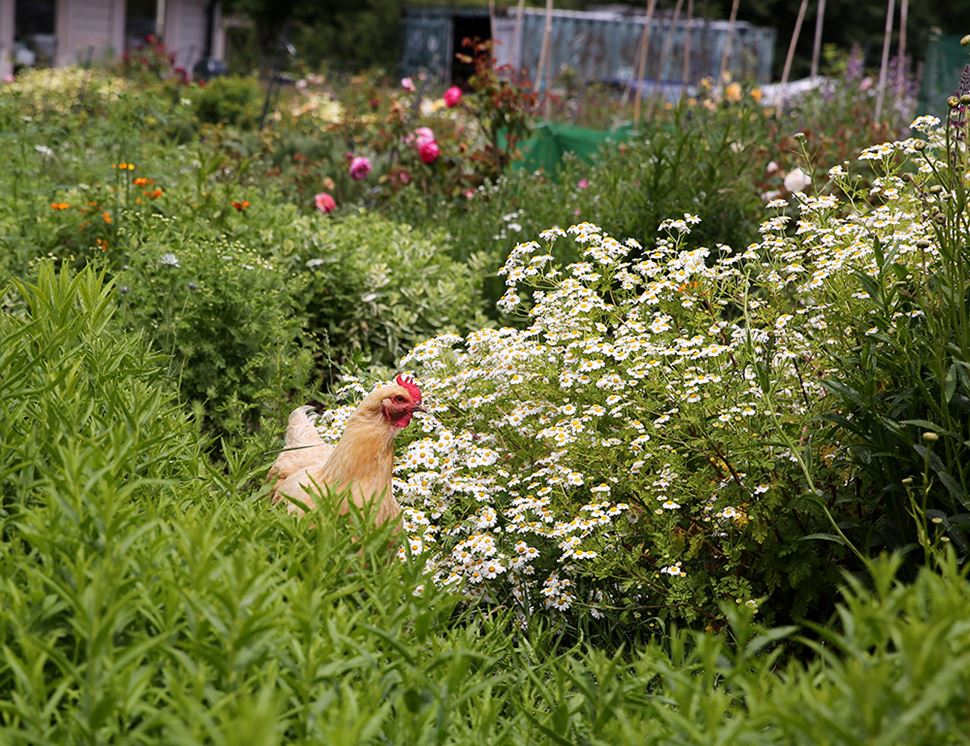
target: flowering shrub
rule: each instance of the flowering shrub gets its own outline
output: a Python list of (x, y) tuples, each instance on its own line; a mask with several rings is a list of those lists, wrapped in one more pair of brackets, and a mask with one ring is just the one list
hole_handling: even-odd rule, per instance
[[(755, 296), (774, 291), (771, 283), (747, 266), (771, 259), (758, 246), (737, 254), (726, 247), (689, 249), (686, 241), (698, 219), (690, 215), (665, 223), (655, 249), (644, 253), (637, 241), (618, 242), (589, 223), (543, 232), (541, 241), (518, 244), (502, 271), (510, 288), (499, 304), (508, 312), (524, 307), (531, 324), (523, 329), (483, 329), (467, 336), (442, 335), (417, 346), (401, 362), (417, 374), (435, 415), (425, 420), (423, 436), (407, 445), (396, 470), (411, 554), (422, 556), (436, 581), (487, 599), (515, 603), (528, 613), (543, 609), (634, 618), (716, 618), (719, 599), (739, 599), (754, 606), (762, 595), (789, 584), (807, 598), (823, 569), (820, 558), (796, 541), (819, 516), (810, 503), (798, 504), (806, 489), (794, 445), (824, 389), (794, 362), (809, 352), (817, 314), (810, 306), (789, 314)], [(553, 257), (566, 243), (584, 259), (563, 267)], [(339, 434), (345, 410), (327, 424), (331, 437)], [(784, 226), (779, 221), (768, 224), (769, 236)]]

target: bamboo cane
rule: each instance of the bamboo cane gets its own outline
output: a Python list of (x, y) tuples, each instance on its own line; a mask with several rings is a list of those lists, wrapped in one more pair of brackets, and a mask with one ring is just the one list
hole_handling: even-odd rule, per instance
[(728, 27), (721, 59), (718, 79), (717, 84), (722, 85), (725, 81), (725, 75), (729, 60), (740, 0), (733, 0), (728, 23)]
[(908, 8), (909, 0), (901, 0), (898, 61), (895, 101), (895, 105), (898, 111), (905, 91), (906, 75), (907, 66), (906, 61), (907, 23), (908, 17)]
[(883, 46), (879, 78), (877, 88), (875, 112), (875, 122), (881, 121), (885, 89), (887, 80), (889, 55), (895, 8), (895, 0), (888, 0), (888, 7), (885, 26)]
[(776, 100), (775, 116), (780, 116), (782, 111), (784, 100), (784, 91), (789, 79), (793, 59), (801, 29), (807, 9), (808, 0), (802, 0), (791, 40), (789, 46), (783, 70), (782, 77)]
[[(676, 0), (669, 31), (662, 47), (659, 62), (658, 80), (662, 83), (663, 78), (668, 58), (671, 55), (675, 28), (680, 16), (683, 0)], [(652, 96), (648, 106), (648, 119), (652, 119), (654, 113), (657, 96)]]
[(639, 56), (637, 74), (637, 84), (634, 101), (634, 120), (636, 125), (640, 124), (641, 114), (642, 90), (645, 72), (647, 54), (649, 49), (650, 35), (650, 29), (656, 5), (656, 0), (647, 0), (646, 13), (644, 21), (644, 25), (639, 47)]
[(813, 45), (813, 50), (810, 75), (813, 80), (818, 76), (820, 58), (822, 43), (822, 37), (826, 0), (819, 0), (819, 4), (816, 19), (815, 35)]
[(490, 36), (491, 54), (494, 58), (495, 55), (495, 46), (496, 42), (495, 25), (495, 0), (488, 0), (489, 30)]
[(543, 82), (542, 88), (544, 96), (544, 113), (546, 118), (550, 117), (551, 109), (551, 101), (549, 88), (551, 83), (550, 64), (549, 58), (552, 23), (553, 0), (547, 0), (546, 7), (545, 23), (542, 44), (540, 52), (539, 66), (537, 72), (537, 78)]
[(692, 26), (694, 9), (693, 0), (688, 0), (685, 27), (685, 36), (683, 52), (682, 75), (682, 83), (685, 91), (690, 82), (691, 60), (691, 50), (693, 31)]
[(518, 0), (516, 15), (516, 24), (513, 39), (514, 47), (512, 51), (513, 66), (518, 70), (522, 68), (522, 34), (524, 18), (524, 8), (525, 0)]

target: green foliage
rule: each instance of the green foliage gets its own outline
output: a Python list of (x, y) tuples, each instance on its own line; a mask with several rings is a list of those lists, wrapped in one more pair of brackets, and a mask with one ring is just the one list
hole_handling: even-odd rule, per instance
[(137, 335), (119, 333), (112, 321), (112, 291), (89, 269), (74, 277), (44, 264), (35, 282), (10, 290), (12, 309), (0, 315), (0, 495), (0, 741), (15, 743), (194, 743), (237, 744), (385, 742), (407, 744), (475, 743), (710, 744), (958, 743), (970, 725), (964, 704), (970, 696), (970, 585), (950, 555), (906, 585), (896, 580), (898, 559), (871, 564), (868, 584), (847, 577), (835, 622), (828, 627), (761, 628), (745, 608), (724, 607), (727, 629), (717, 634), (671, 630), (666, 640), (616, 652), (565, 641), (534, 620), (525, 624), (508, 613), (464, 606), (420, 576), (421, 562), (398, 562), (388, 550), (389, 530), (377, 531), (360, 515), (339, 518), (336, 503), (323, 505), (312, 524), (270, 509), (257, 483), (268, 441), (258, 438), (214, 468), (205, 458), (192, 424), (179, 412), (160, 360)]
[[(764, 211), (756, 183), (768, 160), (760, 153), (767, 136), (762, 112), (752, 108), (719, 107), (713, 111), (684, 104), (675, 111), (672, 120), (645, 124), (639, 134), (626, 143), (606, 145), (593, 165), (568, 157), (555, 178), (515, 170), (471, 193), (470, 199), (444, 206), (403, 199), (389, 205), (389, 211), (413, 222), (433, 221), (448, 230), (450, 251), (460, 259), (476, 252), (488, 257), (490, 270), (501, 266), (511, 246), (553, 225), (566, 226), (588, 216), (612, 235), (633, 237), (647, 245), (654, 240), (658, 225), (666, 218), (688, 212), (704, 216), (705, 220), (698, 229), (698, 241), (711, 247), (721, 242), (738, 248), (757, 238), (756, 227)], [(495, 302), (503, 290), (498, 283), (488, 285), (489, 300)]]
[[(923, 126), (927, 139), (914, 148), (897, 145), (875, 164), (878, 194), (894, 188), (910, 222), (899, 221), (896, 232), (910, 239), (875, 243), (876, 264), (858, 280), (869, 300), (861, 323), (847, 314), (839, 321), (854, 332), (850, 348), (842, 353), (837, 374), (827, 383), (841, 407), (831, 415), (844, 429), (858, 472), (855, 494), (844, 507), (847, 518), (857, 519), (862, 542), (868, 546), (927, 550), (938, 541), (953, 541), (964, 558), (970, 550), (970, 450), (970, 314), (967, 309), (970, 290), (970, 229), (967, 224), (968, 194), (966, 177), (970, 164), (965, 142), (967, 124), (954, 111), (952, 124), (944, 129)], [(876, 220), (886, 207), (863, 207), (861, 219)], [(854, 184), (842, 185), (858, 201), (862, 195)]]
[(326, 366), (341, 366), (352, 358), (391, 367), (413, 345), (440, 330), (461, 331), (479, 319), (479, 273), (451, 259), (438, 248), (438, 237), (365, 211), (336, 220), (297, 217), (290, 225), (291, 235), (300, 237), (292, 248), (280, 247), (305, 289), (300, 294), (309, 327), (320, 335)]
[(127, 328), (143, 331), (170, 360), (171, 370), (187, 400), (204, 406), (207, 424), (220, 433), (238, 433), (253, 429), (264, 415), (279, 421), (289, 405), (288, 396), (306, 383), (311, 365), (309, 350), (300, 341), (305, 328), (299, 296), (303, 286), (272, 254), (261, 254), (238, 241), (227, 240), (200, 218), (192, 224), (161, 216), (129, 215), (118, 238), (126, 253), (116, 279), (124, 313), (122, 317)]
[(196, 116), (200, 122), (215, 124), (223, 124), (241, 127), (251, 127), (257, 122), (264, 93), (258, 81), (250, 77), (234, 77), (226, 76), (215, 78), (202, 87), (193, 88), (191, 95)]

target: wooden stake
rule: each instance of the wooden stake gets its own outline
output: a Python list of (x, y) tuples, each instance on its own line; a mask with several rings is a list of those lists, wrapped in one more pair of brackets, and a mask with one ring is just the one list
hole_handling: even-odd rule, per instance
[(887, 80), (889, 55), (893, 25), (895, 6), (895, 0), (888, 0), (888, 7), (885, 26), (880, 72), (877, 88), (875, 115), (875, 120), (877, 123), (881, 120), (885, 90)]
[(692, 27), (694, 7), (693, 0), (688, 0), (685, 28), (685, 37), (683, 51), (682, 81), (685, 91), (690, 82), (691, 62)]
[(819, 0), (819, 4), (816, 19), (816, 24), (810, 75), (814, 80), (818, 75), (820, 58), (822, 43), (822, 37), (826, 0)]
[(776, 100), (775, 116), (780, 116), (782, 111), (784, 100), (784, 89), (788, 82), (790, 74), (792, 62), (803, 22), (807, 10), (808, 0), (802, 0), (793, 33), (788, 50), (783, 70), (782, 77)]
[(656, 5), (656, 0), (647, 0), (646, 13), (644, 21), (644, 25), (639, 47), (639, 56), (637, 74), (637, 83), (634, 101), (634, 121), (637, 126), (640, 122), (641, 114), (642, 90), (645, 72), (646, 61), (650, 40), (650, 29)]
[[(675, 28), (680, 16), (683, 0), (676, 0), (669, 31), (662, 47), (659, 62), (659, 68), (657, 76), (658, 82), (662, 83), (668, 57), (671, 55)], [(652, 119), (654, 113), (657, 96), (652, 96), (648, 106), (648, 119)]]
[(729, 60), (735, 27), (740, 0), (733, 0), (733, 2), (728, 22), (728, 28), (723, 48), (718, 81), (716, 81), (716, 85), (723, 85), (725, 81), (725, 75)]
[(551, 66), (549, 58), (552, 23), (553, 0), (547, 0), (544, 31), (537, 74), (537, 79), (543, 81), (542, 89), (544, 96), (544, 112), (547, 119), (550, 115), (551, 111), (551, 101), (549, 88), (551, 81), (551, 74), (550, 70)]
[(519, 70), (522, 68), (522, 34), (524, 18), (524, 6), (525, 0), (518, 0), (516, 15), (516, 24), (513, 39), (514, 49), (512, 50), (513, 58), (513, 67)]
[(908, 15), (908, 0), (902, 0), (900, 10), (900, 21), (898, 63), (895, 100), (895, 105), (898, 110), (905, 92), (906, 76), (907, 69), (906, 60), (907, 25)]
[(495, 26), (495, 0), (488, 0), (488, 10), (490, 34), (491, 54), (494, 58), (495, 55), (495, 45), (496, 41)]

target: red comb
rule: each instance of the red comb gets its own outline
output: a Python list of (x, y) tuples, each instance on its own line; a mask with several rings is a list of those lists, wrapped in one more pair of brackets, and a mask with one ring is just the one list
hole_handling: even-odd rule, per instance
[(406, 389), (415, 403), (421, 403), (422, 399), (422, 393), (418, 386), (414, 383), (414, 379), (409, 375), (399, 374), (396, 378), (396, 383)]

